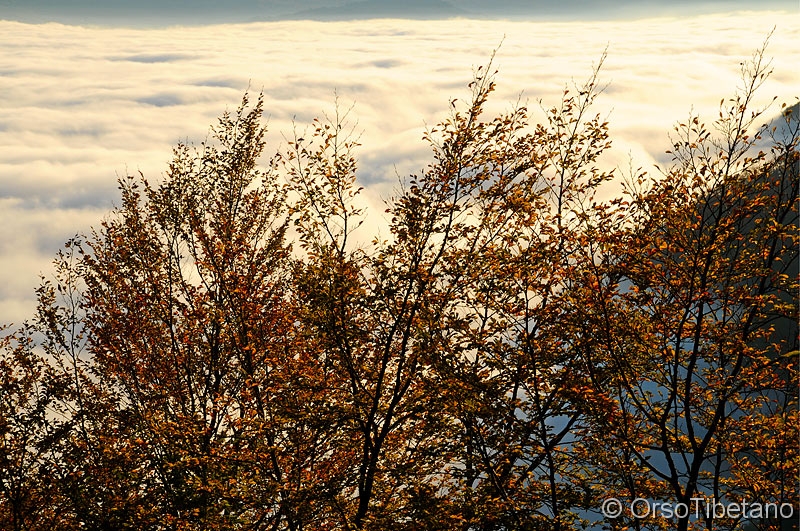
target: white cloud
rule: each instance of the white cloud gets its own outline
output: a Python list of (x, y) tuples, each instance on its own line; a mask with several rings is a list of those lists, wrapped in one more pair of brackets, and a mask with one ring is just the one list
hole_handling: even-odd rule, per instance
[(424, 168), (428, 151), (421, 139), (425, 128), (446, 116), (449, 98), (465, 98), (472, 67), (486, 63), (493, 49), (503, 42), (495, 62), (500, 71), (491, 109), (504, 110), (521, 95), (531, 106), (556, 104), (566, 82), (584, 80), (607, 46), (609, 55), (599, 78), (610, 85), (597, 103), (598, 112), (609, 113), (615, 149), (607, 160), (623, 162), (630, 152), (642, 166), (651, 164), (667, 147), (667, 134), (673, 123), (687, 116), (691, 107), (713, 121), (719, 100), (732, 94), (738, 79), (738, 63), (757, 49), (773, 26), (777, 27), (768, 48), (776, 72), (761, 92), (763, 102), (775, 95), (792, 102), (800, 82), (795, 65), (800, 45), (800, 15), (783, 13), (754, 12), (723, 15), (631, 21), (545, 23), (473, 20), (439, 21), (280, 22), (150, 30), (73, 27), (55, 24), (31, 25), (0, 21), (0, 146), (0, 267), (5, 281), (0, 289), (0, 321), (20, 321), (31, 313), (39, 271), (46, 273), (58, 243), (98, 222), (116, 199), (116, 175), (140, 170), (153, 179), (162, 174), (176, 141), (187, 140), (200, 143), (222, 110), (236, 108), (245, 89), (264, 90), (270, 130), (268, 152), (276, 150), (294, 120), (300, 127), (332, 108), (335, 90), (344, 104), (355, 101), (354, 114), (363, 133), (359, 159), (369, 201), (380, 209), (380, 195), (387, 196), (396, 182), (395, 170), (402, 175)]

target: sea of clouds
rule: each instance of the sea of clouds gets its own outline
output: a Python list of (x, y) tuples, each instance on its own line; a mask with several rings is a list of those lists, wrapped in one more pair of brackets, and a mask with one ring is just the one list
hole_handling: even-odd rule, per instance
[(39, 275), (50, 275), (52, 258), (68, 237), (97, 226), (118, 200), (116, 181), (120, 175), (140, 171), (153, 180), (162, 176), (177, 141), (202, 142), (222, 111), (236, 109), (245, 91), (264, 92), (269, 131), (267, 153), (275, 152), (293, 131), (334, 110), (335, 94), (344, 109), (355, 103), (350, 115), (361, 133), (360, 179), (379, 226), (383, 198), (387, 198), (401, 177), (425, 168), (431, 151), (421, 139), (425, 130), (447, 116), (451, 98), (468, 99), (473, 68), (486, 63), (496, 47), (497, 88), (489, 109), (503, 112), (520, 100), (531, 108), (557, 105), (565, 85), (586, 80), (606, 48), (609, 53), (598, 78), (608, 84), (595, 109), (609, 119), (614, 147), (604, 163), (627, 168), (631, 157), (636, 167), (668, 162), (668, 134), (672, 126), (693, 111), (713, 121), (721, 98), (731, 96), (739, 83), (739, 63), (749, 58), (774, 28), (768, 49), (774, 72), (759, 94), (762, 104), (773, 98), (792, 104), (800, 94), (800, 78), (796, 62), (800, 54), (800, 17), (797, 13), (751, 12), (648, 20), (556, 23), (472, 20), (427, 21), (371, 20), (352, 22), (279, 22), (156, 29), (102, 28), (0, 21), (0, 295), (0, 323), (19, 323), (32, 315)]

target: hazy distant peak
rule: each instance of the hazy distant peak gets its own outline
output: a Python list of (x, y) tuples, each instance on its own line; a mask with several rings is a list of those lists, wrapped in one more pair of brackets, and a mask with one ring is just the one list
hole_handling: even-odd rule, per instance
[(553, 0), (420, 0), (306, 0), (299, 1), (287, 0), (169, 0), (72, 0), (0, 0), (0, 19), (39, 23), (55, 21), (70, 24), (91, 24), (133, 26), (162, 26), (176, 24), (198, 24), (309, 19), (322, 20), (351, 20), (377, 18), (442, 19), (461, 17), (488, 19), (525, 19), (584, 20), (618, 18), (639, 18), (665, 15), (674, 16), (736, 10), (797, 10), (796, 0), (762, 0), (756, 4), (749, 0)]
[(337, 20), (376, 18), (402, 18), (413, 19), (446, 18), (466, 15), (468, 12), (444, 0), (406, 0), (400, 3), (395, 0), (357, 0), (335, 7), (320, 7), (302, 10), (282, 18)]

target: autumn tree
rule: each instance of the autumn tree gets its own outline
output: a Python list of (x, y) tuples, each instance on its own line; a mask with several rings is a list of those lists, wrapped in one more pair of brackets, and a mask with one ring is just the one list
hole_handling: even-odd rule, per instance
[[(755, 93), (769, 73), (763, 49), (742, 67), (743, 88), (731, 99), (721, 101), (719, 117), (709, 129), (695, 116), (677, 126), (672, 148), (673, 164), (657, 176), (635, 175), (629, 183), (628, 225), (621, 231), (605, 272), (611, 285), (601, 305), (589, 305), (580, 319), (592, 324), (597, 341), (587, 344), (586, 363), (603, 366), (598, 388), (612, 390), (616, 403), (611, 417), (597, 426), (611, 436), (601, 450), (606, 467), (618, 463), (619, 477), (627, 479), (628, 496), (671, 500), (692, 509), (677, 520), (677, 530), (695, 526), (707, 529), (733, 528), (745, 522), (760, 529), (781, 529), (782, 515), (721, 517), (715, 506), (743, 501), (796, 505), (798, 497), (797, 408), (798, 172), (798, 109), (786, 109), (779, 123), (757, 127), (763, 110), (752, 110)], [(635, 525), (660, 527), (666, 523), (655, 519)], [(797, 520), (794, 512), (783, 524)]]
[[(322, 518), (329, 506), (319, 510), (314, 503), (323, 494), (326, 474), (336, 491), (338, 454), (346, 450), (336, 429), (337, 420), (319, 406), (325, 380), (317, 371), (311, 344), (304, 344), (294, 325), (296, 310), (287, 294), (292, 261), (284, 238), (288, 221), (284, 192), (272, 172), (255, 169), (262, 148), (261, 100), (249, 109), (246, 99), (236, 113), (223, 115), (210, 143), (197, 150), (179, 145), (164, 181), (155, 187), (141, 176), (121, 180), (122, 204), (89, 239), (69, 243), (70, 262), (59, 263), (57, 288), (43, 287), (40, 319), (46, 328), (51, 357), (77, 375), (66, 384), (72, 392), (69, 431), (62, 439), (65, 489), (74, 494), (72, 508), (76, 524), (98, 528), (175, 529), (277, 528), (296, 529)], [(79, 315), (65, 311), (74, 295)], [(81, 339), (81, 354), (73, 352), (76, 338)]]
[[(206, 144), (177, 146), (166, 176), (157, 182), (140, 175), (120, 179), (121, 202), (94, 232), (69, 241), (56, 260), (54, 277), (41, 284), (36, 318), (0, 342), (0, 400), (3, 404), (0, 489), (0, 522), (10, 529), (499, 530), (603, 527), (670, 528), (666, 518), (609, 518), (600, 513), (604, 496), (686, 503), (701, 495), (703, 508), (722, 501), (797, 503), (797, 118), (787, 110), (784, 128), (754, 129), (762, 115), (751, 111), (755, 91), (769, 73), (761, 51), (746, 65), (743, 91), (724, 105), (712, 131), (694, 117), (677, 128), (672, 166), (660, 172), (631, 174), (623, 194), (607, 200), (600, 188), (619, 184), (618, 170), (601, 168), (600, 157), (610, 144), (607, 122), (591, 108), (600, 91), (597, 67), (586, 83), (567, 88), (538, 124), (524, 104), (492, 117), (485, 108), (496, 84), (491, 68), (476, 70), (466, 104), (452, 100), (450, 117), (426, 133), (433, 161), (385, 200), (390, 230), (386, 238), (364, 241), (371, 214), (360, 203), (356, 153), (358, 144), (345, 111), (314, 123), (266, 160), (261, 97), (223, 115)], [(677, 518), (678, 529), (783, 525), (773, 517), (723, 519), (705, 511), (702, 519)]]
[(3, 354), (0, 364), (0, 406), (3, 412), (0, 422), (0, 525), (7, 530), (45, 529), (58, 525), (60, 504), (59, 493), (49, 481), (49, 475), (46, 465), (52, 449), (47, 440), (52, 436), (52, 427), (47, 418), (50, 405), (57, 400), (56, 390), (48, 386), (47, 366), (32, 348), (34, 340), (30, 327), (25, 327), (14, 333), (6, 335), (0, 343)]
[[(458, 481), (465, 526), (478, 529), (566, 528), (580, 521), (575, 509), (583, 507), (588, 477), (571, 455), (583, 436), (585, 413), (600, 404), (595, 396), (583, 392), (574, 362), (574, 332), (563, 324), (572, 311), (574, 291), (585, 281), (580, 272), (592, 259), (592, 241), (587, 235), (605, 215), (591, 204), (598, 187), (612, 176), (597, 169), (596, 159), (608, 146), (607, 124), (597, 115), (590, 114), (590, 105), (598, 93), (596, 74), (583, 85), (565, 91), (561, 106), (546, 110), (546, 122), (531, 128), (526, 107), (485, 123), (480, 121), (480, 107), (474, 106), (465, 118), (458, 115), (444, 126), (443, 153), (462, 142), (467, 145), (454, 170), (463, 197), (454, 226), (458, 239), (446, 253), (448, 285), (445, 297), (452, 301), (442, 333), (448, 340), (437, 364), (438, 377), (448, 393), (448, 411), (457, 427), (458, 464), (449, 471)], [(488, 95), (493, 82), (480, 77), (476, 93)]]

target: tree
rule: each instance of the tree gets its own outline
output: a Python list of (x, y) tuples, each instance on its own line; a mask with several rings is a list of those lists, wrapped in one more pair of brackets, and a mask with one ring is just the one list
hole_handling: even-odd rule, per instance
[(54, 391), (47, 386), (46, 366), (33, 350), (30, 329), (26, 328), (15, 333), (5, 336), (0, 344), (4, 355), (0, 362), (0, 405), (4, 414), (0, 420), (0, 468), (0, 525), (4, 529), (15, 530), (47, 528), (57, 524), (59, 503), (57, 491), (48, 482), (47, 471), (42, 465), (47, 459), (51, 449), (47, 443), (49, 434), (47, 414), (49, 405), (55, 400)]
[[(644, 187), (632, 192), (628, 211), (633, 220), (621, 236), (608, 273), (614, 284), (603, 312), (592, 319), (601, 341), (589, 347), (594, 359), (610, 369), (598, 383), (613, 388), (617, 405), (615, 421), (602, 425), (615, 434), (614, 446), (602, 449), (624, 462), (631, 460), (662, 486), (658, 493), (699, 511), (702, 517), (696, 525), (710, 529), (734, 527), (747, 518), (724, 519), (714, 515), (715, 504), (743, 500), (763, 503), (794, 503), (797, 498), (797, 314), (798, 258), (796, 244), (798, 196), (798, 121), (789, 109), (781, 140), (766, 126), (750, 131), (763, 111), (750, 111), (754, 93), (769, 73), (762, 48), (742, 69), (744, 89), (729, 101), (721, 103), (720, 116), (710, 131), (695, 117), (679, 125), (672, 150), (674, 166), (643, 184), (642, 176), (634, 183)], [(629, 487), (631, 498), (656, 494), (640, 479)], [(775, 519), (755, 517), (752, 523), (767, 530), (781, 525), (781, 515)], [(759, 144), (768, 133), (773, 134), (770, 154), (758, 150)], [(688, 529), (691, 517), (678, 518), (677, 529)], [(765, 474), (754, 480), (754, 468)]]
[[(221, 116), (210, 141), (196, 148), (179, 144), (165, 178), (157, 184), (140, 175), (120, 179), (122, 202), (95, 232), (69, 241), (56, 260), (54, 279), (40, 286), (36, 319), (0, 342), (0, 399), (3, 403), (0, 490), (0, 519), (12, 529), (497, 530), (601, 527), (668, 528), (670, 520), (658, 514), (642, 518), (600, 516), (604, 495), (690, 504), (699, 494), (703, 510), (723, 501), (794, 503), (797, 499), (797, 265), (798, 127), (795, 114), (787, 111), (786, 128), (749, 133), (760, 113), (749, 114), (754, 91), (767, 75), (761, 50), (744, 70), (749, 84), (721, 112), (714, 136), (694, 117), (677, 129), (673, 166), (656, 175), (633, 174), (622, 197), (601, 201), (599, 189), (617, 178), (598, 161), (610, 144), (607, 123), (590, 109), (599, 92), (596, 69), (586, 83), (568, 89), (537, 125), (522, 104), (488, 119), (484, 108), (495, 87), (491, 68), (476, 70), (467, 105), (452, 101), (450, 117), (427, 134), (434, 160), (386, 201), (391, 230), (386, 240), (358, 243), (353, 233), (370, 215), (359, 204), (355, 137), (344, 112), (318, 122), (263, 164), (262, 98)], [(729, 518), (711, 511), (698, 520), (680, 516), (677, 527), (731, 528), (745, 521), (765, 529), (782, 525), (779, 517)], [(771, 133), (771, 151), (756, 152)]]

